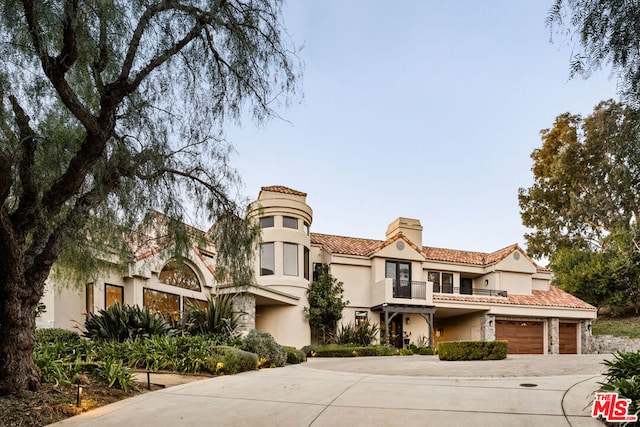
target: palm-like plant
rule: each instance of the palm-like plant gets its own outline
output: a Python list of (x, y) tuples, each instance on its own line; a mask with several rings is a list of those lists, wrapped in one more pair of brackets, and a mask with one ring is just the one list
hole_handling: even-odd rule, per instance
[(159, 314), (151, 312), (148, 307), (141, 308), (137, 306), (120, 305), (117, 301), (115, 304), (103, 310), (100, 310), (98, 314), (89, 313), (84, 326), (85, 330), (83, 335), (91, 339), (98, 339), (121, 342), (134, 339), (139, 336), (144, 337), (168, 335), (171, 330), (170, 326)]
[(217, 295), (208, 297), (207, 305), (203, 307), (198, 305), (188, 303), (189, 305), (183, 320), (184, 329), (191, 335), (213, 335), (224, 338), (232, 339), (236, 337), (239, 325), (237, 313), (234, 312), (234, 307), (233, 303), (234, 299), (232, 295)]

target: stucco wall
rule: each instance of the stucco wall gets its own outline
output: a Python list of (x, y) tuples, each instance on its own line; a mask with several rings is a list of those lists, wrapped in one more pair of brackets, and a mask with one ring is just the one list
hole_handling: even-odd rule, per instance
[[(437, 342), (446, 341), (471, 340), (481, 340), (482, 338), (481, 328), (482, 324), (482, 313), (475, 313), (466, 315), (451, 317), (443, 319), (435, 319), (435, 326), (436, 334), (434, 337), (434, 345), (437, 345)], [(439, 338), (437, 335), (437, 330), (441, 330)]]
[(310, 343), (311, 339), (310, 330), (307, 319), (304, 316), (302, 305), (296, 307), (290, 306), (281, 306), (270, 305), (256, 307), (256, 329), (269, 332), (279, 344), (299, 348)]
[(521, 295), (531, 295), (532, 285), (532, 279), (530, 274), (525, 274), (509, 272), (500, 272), (500, 289), (505, 290), (509, 293)]

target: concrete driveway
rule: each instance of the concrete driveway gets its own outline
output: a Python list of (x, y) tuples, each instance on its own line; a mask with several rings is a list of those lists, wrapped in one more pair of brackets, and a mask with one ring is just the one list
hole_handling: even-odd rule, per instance
[(246, 426), (451, 426), (459, 425), (494, 426), (603, 426), (600, 422), (590, 417), (590, 403), (592, 394), (602, 379), (604, 355), (547, 355), (543, 356), (509, 356), (506, 360), (486, 362), (443, 362), (432, 356), (390, 357), (335, 359), (312, 359), (304, 364), (203, 380), (145, 394), (79, 415), (53, 425), (60, 426)]

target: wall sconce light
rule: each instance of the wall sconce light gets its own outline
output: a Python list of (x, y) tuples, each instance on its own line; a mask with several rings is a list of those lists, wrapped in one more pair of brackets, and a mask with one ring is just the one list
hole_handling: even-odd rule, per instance
[(77, 386), (77, 392), (76, 407), (81, 407), (82, 405), (82, 400), (83, 386), (79, 384)]
[(485, 287), (488, 286), (489, 282), (489, 280), (487, 279), (485, 279), (484, 282)]
[(445, 331), (441, 328), (437, 328), (439, 329), (436, 329), (436, 337), (440, 337), (443, 333)]
[(410, 318), (408, 317), (406, 317), (405, 321), (408, 326), (410, 323)]
[(489, 326), (492, 327), (493, 325), (493, 320), (489, 320)]

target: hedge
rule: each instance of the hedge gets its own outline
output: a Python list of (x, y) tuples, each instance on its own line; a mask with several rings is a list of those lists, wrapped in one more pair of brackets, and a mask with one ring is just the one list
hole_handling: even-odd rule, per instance
[(331, 344), (332, 345), (320, 346), (308, 346), (302, 349), (305, 351), (309, 351), (308, 355), (314, 357), (349, 357), (372, 356), (389, 356), (397, 354), (397, 349), (383, 345), (368, 346), (364, 347), (360, 346), (341, 345)]
[(498, 360), (506, 358), (507, 354), (508, 341), (503, 340), (499, 341), (460, 341), (442, 342), (438, 343), (438, 355), (440, 360), (452, 361), (471, 360)]
[(306, 355), (304, 351), (296, 349), (296, 348), (288, 346), (284, 346), (284, 349), (287, 355), (287, 360), (286, 360), (288, 364), (299, 364), (306, 361)]

